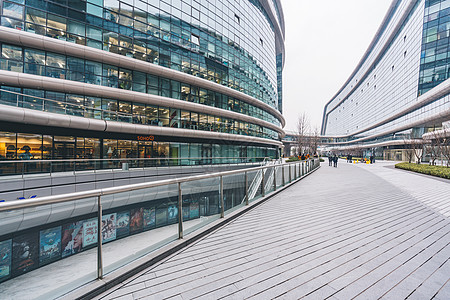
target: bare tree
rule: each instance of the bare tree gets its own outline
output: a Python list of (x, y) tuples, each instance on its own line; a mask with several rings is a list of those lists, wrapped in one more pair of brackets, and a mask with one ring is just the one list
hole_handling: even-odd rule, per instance
[(308, 145), (308, 135), (310, 127), (308, 115), (304, 112), (298, 116), (297, 125), (297, 133), (296, 131), (297, 137), (297, 142), (298, 152), (299, 156), (302, 152), (304, 152)]
[(444, 157), (446, 161), (446, 166), (448, 167), (449, 166), (450, 158), (450, 141), (449, 132), (447, 129), (443, 128), (442, 130), (437, 130), (433, 131), (429, 137), (430, 140), (431, 138), (431, 147), (429, 147), (434, 149), (430, 149), (433, 153), (436, 159), (438, 156), (441, 157), (441, 163), (443, 166), (443, 161), (442, 157)]
[(446, 166), (449, 167), (450, 163), (450, 136), (446, 136), (446, 131), (444, 130), (441, 134), (440, 132), (441, 138), (441, 152), (444, 157), (445, 157), (446, 161)]
[(423, 139), (412, 139), (410, 140), (412, 151), (416, 159), (416, 163), (419, 164), (420, 164), (422, 158), (423, 148), (424, 143)]
[(319, 144), (319, 132), (320, 132), (318, 127), (316, 126), (315, 126), (309, 138), (309, 144), (310, 154), (314, 155), (315, 154), (316, 154)]
[(411, 139), (410, 141), (409, 136), (405, 136), (403, 137), (403, 141), (405, 152), (406, 158), (410, 164), (412, 161), (412, 159), (414, 155), (414, 151), (411, 148)]

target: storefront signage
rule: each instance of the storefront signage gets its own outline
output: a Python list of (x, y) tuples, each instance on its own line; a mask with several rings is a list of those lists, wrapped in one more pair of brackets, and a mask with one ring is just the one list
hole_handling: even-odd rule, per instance
[(137, 136), (137, 140), (142, 141), (154, 141), (154, 136), (150, 135), (151, 136)]

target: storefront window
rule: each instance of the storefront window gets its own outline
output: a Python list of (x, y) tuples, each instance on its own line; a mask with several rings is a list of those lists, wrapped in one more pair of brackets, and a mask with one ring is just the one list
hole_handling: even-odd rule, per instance
[(36, 134), (29, 134), (17, 133), (17, 157), (22, 160), (38, 159), (42, 159), (42, 135)]
[(16, 148), (16, 133), (6, 132), (0, 132), (0, 160), (11, 159), (15, 159), (17, 155)]
[(117, 140), (108, 139), (104, 139), (103, 142), (103, 158), (106, 159), (114, 159), (119, 158), (119, 153), (117, 147), (118, 147), (117, 142)]

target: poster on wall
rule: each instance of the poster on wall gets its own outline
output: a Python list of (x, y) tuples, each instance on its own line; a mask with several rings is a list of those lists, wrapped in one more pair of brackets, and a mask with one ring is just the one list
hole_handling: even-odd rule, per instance
[(190, 209), (189, 204), (186, 204), (186, 205), (182, 207), (182, 210), (183, 220), (189, 220), (190, 216)]
[(177, 221), (178, 213), (178, 208), (177, 206), (172, 204), (168, 206), (168, 222), (171, 223), (175, 222)]
[(60, 258), (61, 254), (61, 226), (56, 227), (40, 231), (40, 244), (39, 259), (40, 265), (47, 264)]
[(116, 238), (117, 238), (129, 235), (130, 230), (129, 227), (130, 215), (129, 211), (123, 211), (125, 212), (121, 212), (117, 213), (116, 222)]
[(11, 271), (11, 266), (12, 240), (11, 239), (0, 242), (0, 282), (10, 277)]
[(82, 250), (83, 238), (83, 221), (78, 221), (63, 225), (62, 228), (61, 246), (62, 252), (62, 257), (66, 257), (79, 252)]
[(12, 275), (17, 276), (32, 270), (38, 267), (39, 246), (38, 245), (38, 232), (32, 232), (13, 238), (12, 247)]
[(163, 226), (165, 226), (167, 223), (167, 208), (165, 207), (161, 208), (157, 208), (156, 211), (156, 224), (158, 227)]
[(105, 243), (116, 239), (116, 222), (117, 216), (116, 212), (111, 214), (105, 215), (102, 216), (102, 243)]
[(91, 218), (93, 219), (86, 220), (83, 224), (83, 248), (84, 248), (90, 245), (97, 243), (98, 239), (98, 223), (97, 218)]
[(155, 216), (155, 209), (154, 207), (152, 208), (145, 208), (144, 211), (144, 228), (145, 230), (149, 229), (154, 228), (156, 223)]
[(130, 233), (132, 233), (142, 231), (143, 227), (143, 208), (137, 208), (131, 210), (130, 219)]
[(191, 203), (190, 204), (190, 218), (192, 219), (194, 218), (198, 218), (199, 216), (199, 203), (197, 202), (193, 202)]

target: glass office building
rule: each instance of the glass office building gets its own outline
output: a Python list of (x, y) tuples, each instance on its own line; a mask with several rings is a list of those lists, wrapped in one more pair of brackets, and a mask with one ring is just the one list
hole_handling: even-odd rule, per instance
[(401, 159), (401, 152), (407, 145), (406, 141), (410, 139), (421, 138), (423, 134), (443, 127), (446, 121), (450, 120), (450, 43), (450, 0), (405, 1), (394, 0), (372, 42), (358, 65), (345, 84), (325, 106), (322, 124), (322, 135), (329, 139), (328, 149), (345, 153), (353, 149), (358, 149), (385, 159)]
[(188, 158), (242, 157), (247, 159), (279, 156), (285, 121), (281, 113), (282, 70), (284, 61), (284, 21), (280, 0), (237, 0), (229, 1), (207, 0), (11, 0), (0, 1), (1, 11), (0, 42), (0, 159), (20, 159), (28, 149), (34, 159), (119, 158), (151, 158), (155, 157)]

